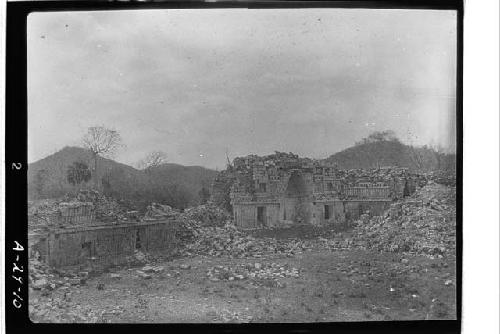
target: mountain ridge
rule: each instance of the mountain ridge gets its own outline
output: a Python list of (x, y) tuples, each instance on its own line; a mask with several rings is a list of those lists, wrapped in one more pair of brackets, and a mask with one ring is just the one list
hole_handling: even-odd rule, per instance
[(340, 169), (373, 168), (387, 166), (392, 166), (405, 167), (415, 171), (422, 171), (427, 172), (441, 170), (455, 170), (456, 166), (456, 154), (439, 152), (434, 149), (425, 146), (419, 147), (404, 144), (397, 140), (383, 140), (358, 144), (331, 155), (327, 158), (322, 160), (336, 164)]
[[(169, 202), (178, 206), (193, 205), (200, 201), (198, 194), (203, 187), (208, 188), (217, 171), (200, 166), (186, 166), (175, 163), (166, 163), (146, 170), (140, 170), (132, 166), (99, 156), (98, 161), (98, 174), (103, 186), (104, 193), (115, 197), (133, 200), (144, 200)], [(68, 167), (75, 162), (83, 162), (93, 171), (93, 157), (90, 151), (81, 147), (65, 146), (59, 151), (37, 161), (28, 164), (28, 199), (53, 198), (61, 197), (68, 193), (75, 193), (79, 189), (92, 187), (92, 181), (73, 186), (67, 180), (66, 175)], [(181, 197), (188, 202), (183, 205), (175, 201), (176, 196)], [(176, 192), (168, 199), (164, 198), (167, 192)]]

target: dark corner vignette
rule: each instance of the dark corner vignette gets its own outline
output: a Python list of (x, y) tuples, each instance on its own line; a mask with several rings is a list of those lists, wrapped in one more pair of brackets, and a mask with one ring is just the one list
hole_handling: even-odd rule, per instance
[[(284, 332), (329, 332), (333, 331), (363, 333), (398, 333), (402, 331), (413, 333), (460, 333), (462, 310), (462, 179), (463, 175), (462, 164), (463, 153), (462, 138), (463, 34), (463, 1), (444, 0), (442, 1), (336, 1), (292, 2), (267, 1), (261, 2), (206, 2), (113, 1), (27, 1), (7, 3), (6, 63), (5, 174), (6, 178), (5, 191), (5, 308), (7, 333), (42, 330), (49, 330), (55, 333), (71, 331), (80, 332), (95, 332), (149, 330), (153, 332), (175, 331), (184, 332), (198, 331), (217, 332), (253, 332), (257, 330), (268, 330)], [(306, 8), (310, 7), (345, 8), (404, 8), (457, 10), (457, 47), (456, 130), (457, 145), (456, 150), (456, 220), (456, 284), (457, 320), (338, 322), (317, 323), (277, 324), (250, 323), (240, 324), (119, 324), (115, 323), (99, 324), (68, 324), (34, 323), (29, 319), (28, 276), (28, 201), (27, 116), (27, 18), (30, 13), (39, 11), (128, 10), (174, 8), (246, 8)], [(256, 208), (256, 222), (265, 221), (266, 211)], [(332, 208), (324, 208), (323, 218), (330, 217)]]
[(14, 327), (21, 328), (27, 328), (28, 324), (28, 256), (27, 231), (27, 138), (26, 63), (26, 11), (22, 9), (14, 9), (8, 4), (7, 16), (6, 45), (6, 57), (5, 154), (5, 282), (5, 303), (6, 329), (14, 332)]

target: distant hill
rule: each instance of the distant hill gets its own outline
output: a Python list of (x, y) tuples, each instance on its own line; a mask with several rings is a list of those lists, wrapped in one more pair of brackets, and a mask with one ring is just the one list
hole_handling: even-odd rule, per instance
[[(108, 195), (118, 198), (145, 202), (156, 201), (179, 207), (196, 204), (200, 200), (199, 193), (203, 187), (209, 189), (216, 172), (212, 170), (197, 166), (184, 166), (176, 164), (164, 164), (146, 171), (140, 170), (113, 160), (99, 157), (98, 164), (99, 175), (102, 183), (102, 190)], [(45, 158), (28, 165), (28, 197), (32, 199), (61, 197), (68, 193), (73, 193), (82, 188), (88, 188), (92, 186), (92, 181), (82, 184), (77, 187), (71, 185), (67, 180), (67, 171), (69, 166), (76, 162), (84, 162), (92, 171), (93, 167), (93, 159), (90, 151), (77, 147), (66, 147), (61, 150)]]
[(342, 169), (371, 168), (386, 166), (397, 166), (409, 168), (411, 170), (416, 171), (455, 170), (455, 165), (456, 155), (440, 153), (431, 148), (423, 147), (415, 147), (403, 144), (396, 140), (387, 141), (383, 140), (355, 145), (340, 152), (336, 153), (324, 160), (335, 163)]
[(170, 163), (166, 163), (151, 169), (148, 173), (155, 182), (169, 184), (175, 184), (173, 183), (181, 184), (187, 188), (191, 192), (196, 193), (201, 190), (201, 187), (210, 188), (213, 179), (217, 173), (216, 171), (199, 166), (186, 166)]

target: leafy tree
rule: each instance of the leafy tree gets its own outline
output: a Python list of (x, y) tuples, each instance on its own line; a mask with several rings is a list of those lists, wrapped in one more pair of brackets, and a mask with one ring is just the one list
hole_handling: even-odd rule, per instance
[(123, 145), (121, 137), (119, 133), (115, 130), (109, 129), (102, 126), (95, 126), (93, 127), (89, 127), (86, 134), (84, 136), (82, 141), (83, 141), (84, 146), (90, 150), (93, 156), (94, 162), (94, 173), (93, 178), (95, 187), (99, 188), (98, 156), (111, 156), (115, 153), (117, 149)]
[(91, 177), (91, 173), (87, 164), (83, 162), (78, 162), (78, 161), (71, 164), (73, 165), (68, 166), (67, 173), (67, 181), (74, 186), (81, 184), (81, 183), (90, 181)]
[(368, 144), (369, 143), (385, 141), (392, 142), (400, 142), (396, 135), (394, 131), (390, 130), (387, 130), (383, 131), (375, 131), (371, 133), (368, 137), (364, 138), (359, 142), (356, 143), (356, 145)]

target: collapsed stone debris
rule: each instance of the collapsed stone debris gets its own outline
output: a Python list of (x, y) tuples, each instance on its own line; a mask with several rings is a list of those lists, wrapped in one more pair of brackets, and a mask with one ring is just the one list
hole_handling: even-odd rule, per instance
[(179, 213), (178, 211), (167, 205), (158, 204), (156, 203), (152, 203), (152, 204), (148, 206), (145, 214), (143, 218), (141, 218), (145, 221), (152, 221), (166, 219), (171, 219), (177, 217)]
[(455, 193), (454, 189), (442, 185), (432, 184), (419, 189), (410, 197), (392, 204), (383, 216), (371, 217), (364, 217), (357, 222), (354, 232), (353, 242), (362, 248), (394, 252), (403, 252), (420, 255), (434, 256), (438, 257), (455, 253), (456, 247), (456, 222)]
[(90, 190), (80, 190), (75, 197), (68, 196), (58, 200), (45, 200), (34, 203), (28, 203), (28, 221), (30, 232), (41, 231), (47, 231), (48, 228), (65, 228), (79, 226), (84, 226), (135, 222), (139, 221), (139, 216), (138, 211), (129, 208), (116, 200), (103, 195), (96, 191)]
[(291, 277), (295, 278), (299, 276), (299, 269), (290, 266), (286, 264), (282, 265), (273, 262), (264, 264), (258, 262), (252, 263), (242, 264), (234, 267), (220, 266), (209, 268), (207, 272), (207, 277), (212, 281), (222, 281), (247, 280), (251, 280), (253, 284), (259, 285), (262, 284), (263, 280), (270, 280), (274, 281), (274, 284), (278, 286), (282, 285), (279, 280), (283, 278)]
[(193, 242), (187, 245), (182, 251), (182, 253), (189, 256), (194, 255), (225, 256), (240, 258), (253, 257), (258, 258), (267, 255), (274, 254), (280, 254), (290, 256), (301, 253), (309, 249), (313, 246), (306, 240), (292, 239), (279, 240), (274, 238), (257, 238), (247, 234), (239, 230), (232, 224), (228, 224), (223, 227), (201, 228), (195, 231)]

